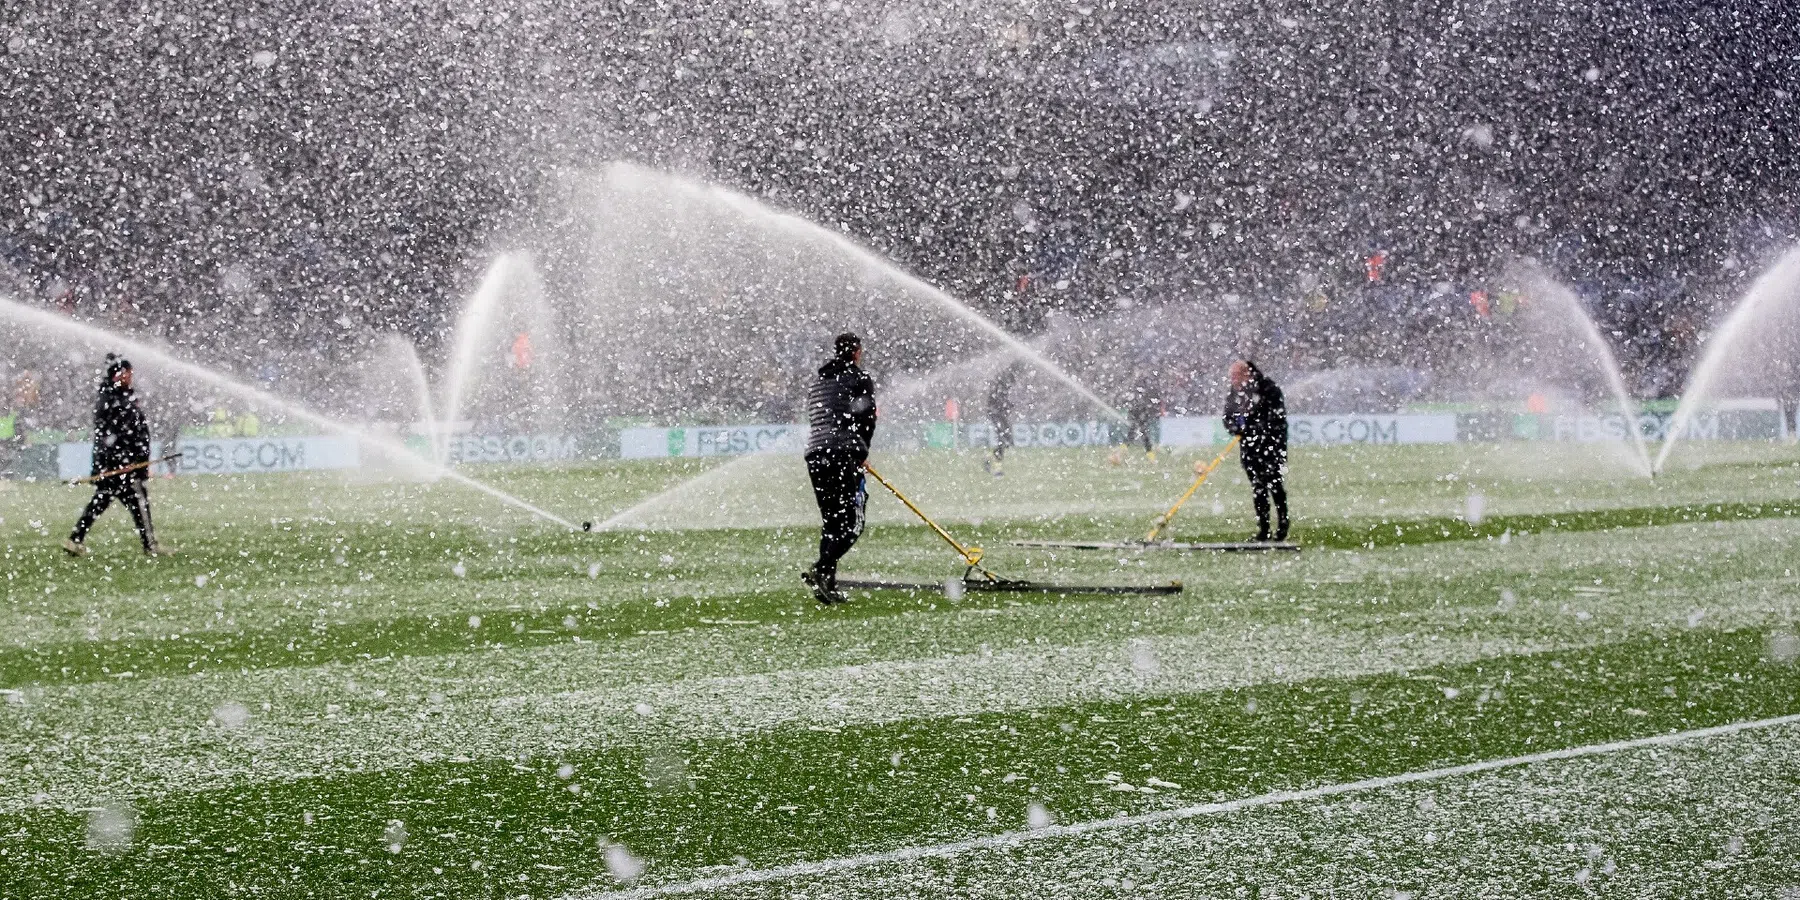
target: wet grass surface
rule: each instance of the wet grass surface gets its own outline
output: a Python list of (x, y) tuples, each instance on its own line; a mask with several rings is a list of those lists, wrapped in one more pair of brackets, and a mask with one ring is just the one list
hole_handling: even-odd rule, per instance
[[(536, 758), (430, 762), (395, 771), (338, 774), (151, 801), (137, 806), (139, 847), (121, 855), (96, 854), (85, 847), (86, 816), (61, 810), (0, 817), (6, 858), (21, 879), (7, 886), (37, 896), (138, 896), (146, 892), (264, 894), (303, 891), (400, 896), (478, 896), (528, 884), (535, 893), (573, 887), (607, 875), (594, 843), (603, 836), (637, 848), (658, 848), (655, 867), (674, 872), (715, 865), (783, 863), (1022, 828), (1031, 803), (1076, 821), (1767, 717), (1800, 710), (1800, 667), (1767, 659), (1768, 634), (1692, 631), (1578, 651), (1540, 654), (1377, 677), (1256, 686), (1244, 689), (863, 726), (779, 728), (708, 742), (669, 733), (665, 742)], [(391, 821), (405, 822), (404, 847), (388, 851)]]
[[(894, 468), (954, 513), (946, 518), (1007, 576), (1096, 584), (1186, 582), (1175, 598), (860, 592), (849, 607), (819, 610), (795, 580), (817, 533), (777, 521), (761, 528), (580, 534), (547, 528), (451, 487), (309, 478), (179, 480), (153, 484), (163, 531), (180, 556), (142, 560), (123, 521), (104, 519), (89, 560), (64, 559), (54, 542), (81, 498), (44, 484), (0, 490), (0, 797), (0, 895), (37, 897), (216, 896), (541, 896), (613, 881), (601, 840), (630, 846), (654, 881), (724, 866), (769, 865), (1019, 829), (1034, 802), (1066, 822), (1800, 711), (1790, 614), (1800, 594), (1790, 553), (1800, 500), (1788, 449), (1771, 448), (1762, 467), (1740, 458), (1647, 483), (1610, 475), (1553, 477), (1437, 447), (1312, 451), (1294, 480), (1301, 555), (1278, 557), (1008, 549), (1006, 539), (1135, 536), (1185, 482), (1181, 462), (1123, 471), (1075, 454), (1018, 455), (1016, 484), (1070, 485), (1068, 495), (1032, 496), (1033, 515), (972, 464), (932, 482), (927, 459)], [(929, 666), (956, 680), (963, 655), (1089, 659), (1129, 638), (1148, 654), (1113, 663), (1142, 673), (1075, 702), (1050, 689), (1055, 670), (982, 669), (1005, 702), (948, 713), (928, 703), (929, 677), (893, 698), (892, 714), (845, 716), (829, 697), (795, 697), (793, 714), (765, 728), (694, 728), (710, 701), (724, 714), (783, 673), (845, 674), (845, 693), (881, 690), (849, 677), (860, 665)], [(1229, 688), (1156, 679), (1155, 648), (1221, 634), (1248, 648), (1274, 633), (1390, 647), (1481, 661), (1383, 667), (1365, 659), (1340, 677), (1269, 678)], [(651, 682), (691, 698), (683, 719), (655, 710), (537, 750), (510, 752), (457, 739), (484, 720), (453, 704), (397, 699), (444, 690), (467, 702), (552, 700), (555, 690), (624, 691)], [(708, 466), (684, 462), (493, 473), (509, 489), (562, 509), (618, 510)], [(923, 528), (891, 521), (872, 527), (845, 570), (937, 583), (955, 562)], [(316, 712), (342, 699), (321, 687), (387, 672), (394, 701), (359, 702), (358, 714), (406, 719), (430, 753), (371, 762), (352, 718)], [(1237, 539), (1246, 532), (1241, 487), (1224, 478), (1173, 530), (1176, 540)], [(129, 715), (169, 694), (204, 697), (213, 683), (253, 705), (248, 728), (208, 726), (206, 705), (179, 722)], [(200, 789), (162, 790), (141, 771), (229, 760), (232, 774)], [(94, 845), (91, 806), (127, 808), (136, 823), (127, 846)], [(1658, 885), (1703, 885), (1686, 851), (1670, 850)], [(1259, 652), (1331, 671), (1308, 645), (1276, 642)], [(1472, 522), (1456, 515), (1475, 491), (1491, 512)], [(1127, 498), (1082, 512), (1083, 497)]]
[[(0, 687), (185, 673), (199, 670), (282, 667), (352, 660), (543, 646), (568, 641), (594, 641), (651, 631), (677, 631), (757, 623), (796, 612), (792, 585), (749, 593), (681, 597), (681, 586), (707, 579), (691, 565), (700, 553), (684, 540), (685, 568), (651, 561), (635, 572), (627, 562), (591, 576), (571, 566), (546, 572), (528, 560), (565, 557), (580, 549), (603, 559), (634, 555), (633, 543), (612, 539), (610, 549), (553, 538), (526, 541), (508, 548), (499, 564), (473, 576), (471, 601), (445, 613), (357, 619), (340, 612), (288, 617), (267, 628), (200, 629), (145, 636), (0, 646)], [(1368, 550), (1438, 543), (1704, 523), (1793, 518), (1800, 504), (1720, 504), (1702, 506), (1650, 507), (1493, 518), (1474, 523), (1444, 518), (1326, 524), (1299, 529), (1294, 536), (1306, 547)], [(422, 566), (445, 568), (446, 560), (475, 554), (478, 545), (456, 538), (409, 541), (404, 533), (392, 538), (358, 540), (355, 547), (381, 546), (383, 550), (344, 553), (344, 562), (294, 563), (284, 572), (256, 572), (257, 577), (291, 579), (292, 587), (360, 586), (358, 577), (332, 573), (333, 568), (389, 572)], [(1099, 597), (1074, 593), (972, 594), (952, 604), (926, 593), (864, 592), (855, 607), (831, 612), (843, 616), (872, 616), (931, 609), (940, 603), (964, 609), (1013, 603), (1078, 602)], [(741, 559), (754, 553), (767, 535), (721, 531), (706, 539), (713, 548), (731, 547)], [(1046, 584), (1159, 584), (1135, 574), (1130, 578), (1041, 578)], [(908, 540), (912, 533), (889, 527), (870, 535), (868, 547)], [(629, 595), (648, 581), (657, 591), (651, 599)], [(1193, 541), (1230, 540), (1228, 534), (1183, 535)], [(193, 568), (206, 563), (159, 561), (157, 566)], [(763, 582), (782, 583), (778, 573), (761, 573)], [(660, 548), (671, 543), (665, 535), (655, 543)], [(538, 589), (518, 589), (527, 580)]]
[[(1296, 522), (1289, 539), (1305, 549), (1376, 549), (1458, 541), (1491, 540), (1538, 534), (1594, 532), (1684, 524), (1790, 518), (1800, 516), (1800, 501), (1761, 503), (1718, 503), (1579, 510), (1566, 512), (1485, 516), (1473, 520), (1463, 517), (1390, 517)], [(1236, 531), (1180, 523), (1163, 536), (1163, 540), (1197, 543), (1246, 541), (1250, 536)], [(1141, 540), (1143, 536), (1121, 537), (1088, 523), (1074, 528), (1072, 540)], [(1041, 527), (1017, 530), (1015, 539), (1043, 532)]]

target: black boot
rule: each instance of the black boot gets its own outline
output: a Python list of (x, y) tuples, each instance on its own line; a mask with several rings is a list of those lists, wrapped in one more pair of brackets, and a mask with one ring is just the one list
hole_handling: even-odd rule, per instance
[(823, 595), (824, 579), (820, 576), (816, 565), (801, 572), (801, 580), (812, 589), (814, 596), (822, 602), (826, 602)]
[(846, 601), (848, 597), (836, 588), (835, 574), (822, 574), (816, 566), (801, 573), (802, 580), (811, 587), (815, 598), (821, 605), (830, 605)]

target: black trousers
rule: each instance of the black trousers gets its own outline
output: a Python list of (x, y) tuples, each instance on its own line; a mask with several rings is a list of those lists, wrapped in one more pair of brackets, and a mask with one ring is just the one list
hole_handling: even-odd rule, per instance
[(1271, 537), (1270, 522), (1271, 504), (1276, 518), (1276, 528), (1272, 535), (1274, 540), (1286, 540), (1289, 530), (1289, 516), (1284, 481), (1286, 454), (1274, 452), (1251, 452), (1240, 454), (1240, 461), (1253, 489), (1253, 501), (1258, 520), (1258, 539), (1265, 540)]
[(1128, 409), (1128, 433), (1124, 443), (1128, 444), (1141, 441), (1143, 448), (1147, 454), (1154, 451), (1155, 431), (1159, 416), (1155, 408), (1135, 408)]
[(822, 520), (818, 559), (815, 564), (815, 570), (828, 586), (835, 586), (838, 561), (853, 547), (864, 528), (867, 493), (864, 473), (859, 462), (851, 457), (827, 452), (806, 455), (806, 462), (809, 475)]
[(151, 551), (155, 544), (150, 508), (144, 481), (130, 477), (112, 477), (95, 482), (95, 493), (84, 509), (70, 536), (73, 541), (82, 543), (97, 518), (116, 500), (126, 507), (131, 514), (145, 552)]
[(993, 429), (994, 441), (993, 454), (995, 459), (1003, 459), (1006, 450), (1013, 446), (1013, 426), (1010, 416), (996, 416), (993, 420)]

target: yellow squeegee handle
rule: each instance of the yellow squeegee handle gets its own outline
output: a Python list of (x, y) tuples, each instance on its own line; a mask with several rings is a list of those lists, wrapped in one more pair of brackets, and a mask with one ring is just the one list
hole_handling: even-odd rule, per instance
[(105, 479), (147, 468), (156, 464), (182, 457), (184, 453), (176, 452), (157, 458), (136, 463), (95, 474), (67, 480), (68, 485), (77, 485), (96, 482)]
[(1146, 537), (1147, 542), (1154, 542), (1181, 508), (1194, 494), (1213, 472), (1239, 444), (1242, 436), (1233, 436), (1226, 446), (1214, 460), (1200, 472), (1187, 490), (1170, 509), (1159, 517)]
[(982, 551), (979, 547), (965, 546), (929, 517), (871, 465), (865, 462), (864, 467), (865, 471), (889, 491), (961, 556), (971, 569), (979, 571), (990, 581), (998, 580), (997, 576), (980, 566)]

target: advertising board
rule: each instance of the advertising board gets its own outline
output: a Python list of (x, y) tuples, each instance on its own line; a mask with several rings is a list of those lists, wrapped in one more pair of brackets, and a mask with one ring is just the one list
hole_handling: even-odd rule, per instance
[(804, 449), (808, 428), (799, 424), (706, 427), (658, 428), (628, 428), (620, 432), (620, 457), (627, 458), (706, 457), (745, 455), (760, 453), (800, 453)]
[[(264, 473), (355, 468), (360, 463), (360, 456), (355, 439), (345, 437), (320, 437), (316, 436), (225, 439), (182, 438), (175, 449), (183, 455), (176, 462), (176, 472), (183, 475)], [(57, 455), (58, 476), (66, 480), (91, 474), (92, 446), (90, 442), (59, 444)], [(153, 444), (152, 457), (164, 455), (162, 444)]]
[[(1457, 439), (1456, 416), (1451, 414), (1345, 414), (1341, 415), (1294, 415), (1288, 417), (1290, 445), (1399, 444), (1423, 444), (1454, 443)], [(1170, 416), (1162, 418), (1161, 443), (1168, 446), (1201, 446), (1223, 444), (1230, 439), (1219, 417)]]

